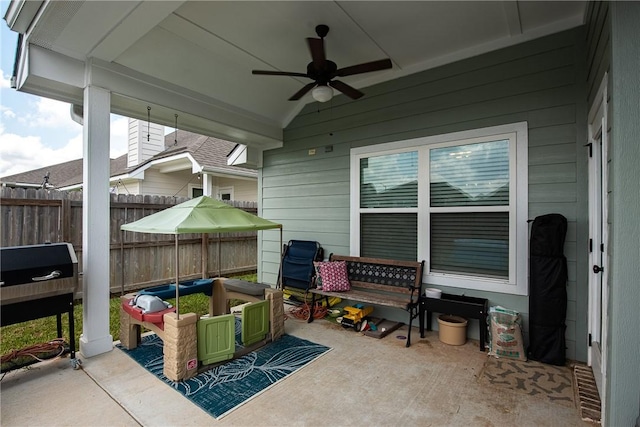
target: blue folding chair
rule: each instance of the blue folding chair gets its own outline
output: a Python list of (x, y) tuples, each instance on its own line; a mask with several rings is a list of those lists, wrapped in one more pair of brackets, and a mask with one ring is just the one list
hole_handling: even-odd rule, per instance
[(319, 243), (315, 241), (291, 240), (284, 246), (280, 282), (282, 289), (291, 288), (306, 290), (312, 285), (315, 274), (313, 261), (322, 261), (323, 257), (323, 250)]

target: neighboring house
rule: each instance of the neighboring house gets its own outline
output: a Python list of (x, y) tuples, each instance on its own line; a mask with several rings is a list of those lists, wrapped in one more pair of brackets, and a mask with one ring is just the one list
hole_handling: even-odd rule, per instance
[[(129, 144), (127, 153), (115, 159), (111, 159), (110, 182), (111, 191), (115, 193), (191, 197), (195, 197), (205, 194), (223, 200), (257, 201), (257, 172), (252, 169), (227, 165), (229, 155), (238, 144), (231, 142), (180, 130), (164, 135), (164, 127), (156, 124), (129, 119)], [(78, 190), (82, 188), (82, 177), (83, 159), (79, 159), (0, 178), (0, 184), (26, 188), (55, 188), (59, 190)]]
[[(238, 140), (247, 162), (257, 166), (259, 215), (283, 224), (285, 239), (319, 240), (327, 253), (386, 256), (426, 261), (423, 283), (451, 293), (488, 298), (491, 305), (501, 305), (521, 312), (528, 331), (529, 307), (529, 220), (546, 213), (560, 213), (569, 220), (564, 250), (568, 263), (566, 331), (566, 357), (592, 365), (603, 403), (605, 426), (636, 426), (640, 415), (640, 288), (639, 284), (640, 136), (640, 2), (251, 2), (160, 2), (129, 9), (121, 2), (41, 2), (41, 11), (31, 2), (16, 2), (7, 22), (24, 36), (14, 80), (19, 90), (73, 102), (106, 123), (110, 112), (130, 111), (126, 116), (143, 118), (150, 103), (160, 104), (161, 123), (170, 124), (177, 109), (184, 128)], [(310, 82), (304, 77), (256, 77), (251, 69), (300, 70), (310, 57), (303, 37), (311, 36), (313, 25), (326, 23), (333, 29), (327, 38), (329, 57), (344, 66), (390, 56), (395, 67), (366, 78), (346, 77), (366, 94), (356, 101), (340, 95), (326, 103), (287, 103), (287, 98)], [(277, 234), (265, 230), (259, 237), (259, 281), (276, 284), (281, 250)], [(112, 349), (105, 314), (83, 333), (82, 347), (91, 355)], [(87, 236), (85, 256), (105, 260), (109, 245)], [(109, 288), (99, 260), (88, 267), (96, 272), (86, 284), (98, 292)], [(474, 244), (494, 268), (484, 269), (469, 257)], [(563, 9), (579, 9), (567, 25), (554, 20)], [(104, 230), (110, 225), (100, 217), (102, 202), (98, 198), (93, 219)], [(85, 126), (89, 141), (101, 140), (100, 126)], [(89, 151), (86, 164), (105, 161), (99, 150)], [(377, 315), (401, 321), (400, 313), (376, 308)], [(110, 15), (97, 13), (108, 7)]]

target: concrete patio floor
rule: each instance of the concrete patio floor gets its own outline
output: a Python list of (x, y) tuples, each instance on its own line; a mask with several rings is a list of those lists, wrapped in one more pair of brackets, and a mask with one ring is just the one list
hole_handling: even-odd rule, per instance
[(286, 333), (332, 347), (331, 351), (218, 421), (152, 375), (117, 348), (106, 354), (83, 360), (82, 370), (73, 370), (67, 358), (36, 364), (29, 369), (8, 372), (1, 381), (1, 426), (22, 426), (324, 426), (330, 425), (417, 426), (594, 426), (581, 420), (577, 407), (570, 407), (494, 385), (485, 385), (478, 382), (487, 354), (479, 351), (477, 341), (469, 340), (464, 346), (449, 346), (438, 341), (438, 332), (429, 332), (422, 340), (416, 327), (412, 334), (412, 347), (404, 348), (405, 341), (397, 336), (407, 335), (406, 325), (383, 339), (371, 338), (323, 320), (310, 324), (290, 318), (285, 323)]

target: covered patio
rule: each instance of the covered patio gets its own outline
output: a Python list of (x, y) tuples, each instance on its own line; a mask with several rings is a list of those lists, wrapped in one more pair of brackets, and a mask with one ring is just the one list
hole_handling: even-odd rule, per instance
[[(533, 1), (467, 2), (255, 1), (12, 1), (4, 19), (19, 36), (12, 85), (17, 90), (72, 103), (72, 116), (84, 125), (83, 313), (80, 349), (88, 372), (115, 397), (119, 389), (130, 413), (147, 396), (125, 385), (108, 327), (109, 269), (109, 217), (109, 118), (112, 113), (234, 141), (239, 145), (228, 162), (258, 168), (259, 216), (283, 224), (284, 238), (320, 241), (327, 252), (363, 257), (360, 219), (370, 213), (359, 198), (367, 182), (358, 180), (372, 158), (392, 159), (401, 150), (416, 158), (415, 175), (400, 182), (409, 197), (381, 211), (385, 222), (368, 228), (387, 231), (386, 241), (397, 240), (388, 218), (399, 212), (410, 220), (401, 222), (407, 259), (427, 261), (422, 283), (446, 292), (482, 297), (524, 313), (525, 333), (529, 315), (528, 220), (551, 212), (563, 214), (569, 222), (565, 251), (568, 261), (566, 320), (566, 358), (593, 365), (602, 399), (604, 425), (640, 424), (640, 337), (635, 331), (640, 324), (638, 276), (640, 195), (638, 191), (640, 74), (638, 70), (640, 2)], [(490, 406), (495, 400), (465, 377), (457, 388), (467, 399), (453, 405), (438, 397), (449, 392), (449, 378), (433, 389), (429, 388), (456, 358), (443, 358), (439, 370), (428, 369), (437, 352), (428, 345), (383, 356), (389, 340), (361, 348), (319, 328), (296, 325), (296, 330), (337, 349), (299, 376), (301, 389), (284, 391), (278, 406), (263, 396), (221, 423), (247, 424), (262, 416), (268, 423), (315, 424), (333, 422), (355, 423), (372, 413), (374, 424), (499, 424), (544, 425), (557, 409), (505, 394), (503, 407)], [(499, 135), (506, 141), (509, 177), (501, 206), (478, 205), (482, 219), (496, 213), (505, 228), (502, 276), (433, 269), (429, 195), (428, 160), (439, 146), (462, 147), (480, 139), (488, 144)], [(258, 281), (276, 285), (281, 246), (275, 231), (261, 231), (258, 240)], [(385, 369), (397, 369), (398, 382), (412, 391), (379, 397), (375, 363), (386, 360)], [(301, 378), (317, 367), (351, 369), (346, 375)], [(465, 354), (467, 369), (480, 369), (481, 352)], [(304, 396), (290, 415), (272, 411)], [(559, 410), (570, 418), (548, 425), (580, 423), (575, 413)], [(325, 400), (339, 401), (341, 412), (315, 404)], [(147, 415), (163, 413), (150, 396)], [(459, 209), (435, 206), (434, 215)], [(392, 65), (373, 69), (365, 65), (377, 61)], [(384, 376), (385, 389), (395, 382), (394, 376)], [(204, 195), (211, 194), (211, 183), (204, 181)], [(377, 401), (388, 411), (371, 411)], [(328, 26), (329, 33), (315, 32), (318, 26)], [(312, 96), (316, 84), (325, 95)], [(413, 355), (404, 365), (397, 358)], [(492, 417), (473, 419), (484, 412)], [(482, 231), (482, 221), (471, 225)], [(3, 389), (3, 421), (6, 399)]]
[[(449, 346), (439, 341), (437, 332), (429, 332), (422, 340), (417, 333), (411, 348), (405, 348), (403, 339), (396, 338), (406, 333), (406, 326), (382, 339), (371, 338), (323, 320), (310, 324), (289, 318), (285, 323), (286, 333), (332, 347), (331, 351), (218, 421), (147, 371), (119, 349), (85, 360), (82, 370), (74, 371), (66, 358), (47, 364), (36, 365), (29, 371), (9, 373), (2, 381), (2, 425), (7, 427), (24, 425), (147, 426), (181, 425), (186, 426), (218, 425), (265, 426), (367, 425), (386, 426), (410, 425), (429, 426), (587, 426), (596, 424), (583, 421), (576, 403), (569, 405), (550, 401), (542, 394), (535, 395), (486, 382), (483, 371), (488, 355), (478, 351), (477, 341), (469, 340), (464, 346)], [(24, 407), (25, 395), (29, 396), (28, 408)], [(557, 368), (549, 367), (551, 374)]]

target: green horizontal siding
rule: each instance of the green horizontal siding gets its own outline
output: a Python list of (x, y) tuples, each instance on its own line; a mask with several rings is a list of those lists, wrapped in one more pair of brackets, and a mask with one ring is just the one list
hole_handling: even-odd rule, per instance
[[(582, 150), (586, 122), (585, 111), (584, 62), (579, 59), (584, 49), (584, 29), (576, 29), (492, 52), (363, 89), (365, 96), (356, 102), (339, 95), (327, 104), (308, 104), (284, 131), (284, 147), (264, 153), (261, 174), (262, 216), (283, 223), (286, 238), (318, 240), (328, 253), (349, 254), (349, 232), (350, 152), (352, 148), (523, 121), (527, 121), (529, 128), (529, 218), (553, 212), (564, 214), (569, 222), (565, 251), (569, 262), (567, 337), (567, 356), (572, 359), (586, 360), (585, 343), (575, 343), (584, 333), (581, 325), (586, 323), (586, 308), (578, 307), (577, 300), (583, 286), (577, 279), (578, 266), (585, 268), (583, 257), (578, 257), (577, 212), (582, 210), (585, 197), (579, 184), (587, 176), (577, 165), (586, 161), (586, 151)], [(444, 288), (446, 292), (489, 298), (491, 305), (500, 305), (520, 311), (526, 323), (528, 319), (528, 297), (450, 288)], [(271, 242), (264, 242), (262, 280), (269, 281), (277, 276), (277, 262), (267, 255), (273, 250)], [(396, 320), (404, 321), (403, 313), (395, 313)], [(385, 316), (393, 319), (394, 313), (385, 312)]]

